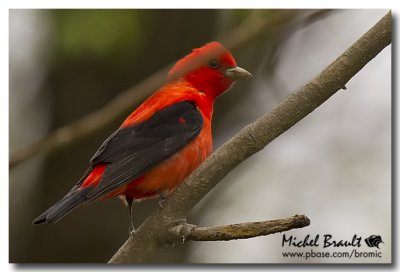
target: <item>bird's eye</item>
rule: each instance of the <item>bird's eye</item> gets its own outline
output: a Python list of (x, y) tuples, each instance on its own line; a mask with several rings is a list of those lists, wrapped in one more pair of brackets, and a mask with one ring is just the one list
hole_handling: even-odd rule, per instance
[(215, 59), (213, 59), (208, 62), (208, 66), (211, 68), (216, 69), (219, 67), (219, 61)]

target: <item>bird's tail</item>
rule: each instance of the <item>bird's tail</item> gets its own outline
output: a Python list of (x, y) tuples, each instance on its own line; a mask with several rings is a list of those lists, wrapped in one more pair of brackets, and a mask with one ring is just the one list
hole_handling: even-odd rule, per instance
[(91, 188), (84, 188), (68, 194), (67, 195), (47, 210), (35, 219), (33, 220), (32, 224), (35, 225), (47, 223), (55, 223), (63, 217), (70, 213), (76, 208), (85, 202), (88, 193)]

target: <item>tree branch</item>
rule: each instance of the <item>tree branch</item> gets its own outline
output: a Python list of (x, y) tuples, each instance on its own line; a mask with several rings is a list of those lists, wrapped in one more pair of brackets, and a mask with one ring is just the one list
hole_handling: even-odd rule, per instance
[(311, 224), (309, 218), (304, 215), (296, 215), (283, 219), (279, 219), (257, 222), (250, 222), (212, 227), (201, 227), (194, 225), (183, 223), (171, 228), (169, 234), (173, 237), (172, 240), (180, 240), (182, 243), (186, 241), (226, 241), (240, 239), (246, 239), (260, 236), (264, 236), (293, 229), (306, 227)]
[(316, 77), (298, 91), (291, 95), (271, 111), (243, 129), (216, 151), (182, 183), (165, 203), (163, 208), (157, 209), (137, 230), (134, 236), (129, 238), (115, 254), (111, 259), (109, 263), (140, 263), (145, 261), (165, 240), (168, 235), (168, 230), (186, 217), (192, 208), (225, 176), (235, 167), (250, 156), (264, 148), (268, 144), (314, 110), (339, 90), (343, 88), (352, 77), (358, 72), (381, 51), (391, 43), (391, 13), (389, 12), (373, 27)]
[[(120, 94), (102, 108), (83, 117), (67, 125), (57, 129), (46, 137), (28, 146), (15, 151), (10, 154), (9, 167), (11, 169), (26, 160), (37, 154), (52, 151), (68, 145), (81, 139), (92, 135), (104, 127), (118, 119), (130, 109), (134, 108), (162, 84), (166, 74), (171, 65), (167, 66), (153, 74), (136, 85)], [(255, 12), (237, 28), (225, 35), (216, 39), (222, 42), (227, 48), (234, 49), (240, 47), (246, 42), (278, 26), (294, 21), (305, 19), (309, 16), (316, 16), (320, 15), (320, 11), (279, 10), (268, 16), (268, 21), (259, 12)]]

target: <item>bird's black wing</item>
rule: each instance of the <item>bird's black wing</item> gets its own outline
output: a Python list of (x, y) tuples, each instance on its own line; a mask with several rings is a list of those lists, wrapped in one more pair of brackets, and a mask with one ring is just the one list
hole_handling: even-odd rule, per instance
[(185, 101), (174, 104), (163, 109), (156, 113), (149, 119), (139, 124), (125, 128), (121, 128), (112, 134), (102, 145), (90, 161), (91, 165), (94, 166), (100, 163), (108, 163), (106, 169), (98, 185), (90, 190), (87, 195), (87, 202), (98, 198), (139, 177), (149, 170), (168, 158), (184, 147), (198, 135), (202, 129), (204, 120), (201, 114), (195, 105), (190, 101)]

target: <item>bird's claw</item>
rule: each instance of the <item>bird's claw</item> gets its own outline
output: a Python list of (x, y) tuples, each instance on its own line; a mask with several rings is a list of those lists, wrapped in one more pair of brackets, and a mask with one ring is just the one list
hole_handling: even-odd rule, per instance
[(168, 193), (164, 192), (159, 192), (158, 195), (159, 193), (160, 200), (158, 201), (158, 205), (162, 208), (166, 207), (165, 206), (166, 201), (169, 195)]
[(159, 207), (164, 208), (165, 207), (166, 199), (167, 198), (161, 198), (158, 202)]

